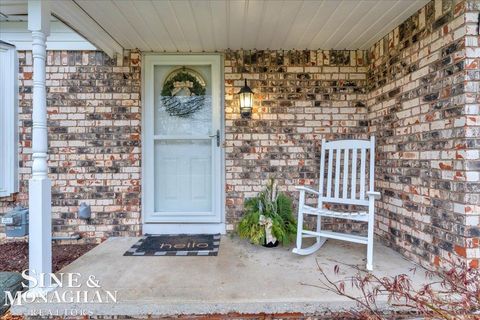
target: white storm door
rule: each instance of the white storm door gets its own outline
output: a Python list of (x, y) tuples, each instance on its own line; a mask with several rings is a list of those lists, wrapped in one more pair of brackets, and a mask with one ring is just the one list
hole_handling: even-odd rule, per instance
[(221, 61), (219, 55), (146, 55), (145, 60), (145, 99), (143, 143), (144, 147), (144, 223), (220, 223), (222, 219), (221, 210), (221, 184), (222, 178), (220, 141), (221, 137)]

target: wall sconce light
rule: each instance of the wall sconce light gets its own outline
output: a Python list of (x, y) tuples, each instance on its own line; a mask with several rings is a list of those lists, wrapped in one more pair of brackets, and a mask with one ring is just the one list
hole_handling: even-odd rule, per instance
[(245, 78), (245, 85), (241, 88), (239, 92), (238, 91), (240, 102), (240, 113), (243, 119), (244, 118), (251, 118), (252, 113), (253, 101), (253, 96), (254, 94), (250, 87), (247, 85), (247, 81)]

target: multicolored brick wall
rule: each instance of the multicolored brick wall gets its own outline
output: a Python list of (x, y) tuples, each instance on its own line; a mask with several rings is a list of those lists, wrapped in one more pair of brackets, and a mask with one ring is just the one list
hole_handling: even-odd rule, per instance
[[(480, 54), (478, 24), (479, 0), (434, 0), (366, 51), (300, 51), (225, 51), (225, 128), (227, 229), (232, 230), (242, 214), (243, 200), (261, 190), (269, 177), (276, 177), (282, 190), (297, 197), (294, 186), (303, 184), (317, 186), (319, 174), (320, 139), (366, 138), (371, 133), (377, 137), (377, 161), (376, 184), (383, 197), (377, 204), (376, 232), (379, 238), (409, 258), (423, 264), (439, 264), (453, 256), (464, 258), (472, 265), (479, 265), (480, 182), (479, 114)], [(87, 239), (97, 241), (110, 236), (132, 236), (141, 233), (140, 205), (141, 201), (141, 102), (140, 56), (136, 51), (121, 61), (110, 59), (101, 52), (56, 52), (48, 52), (47, 80), (50, 141), (50, 173), (53, 184), (53, 210), (55, 235), (68, 235), (78, 231)], [(27, 186), (30, 173), (32, 63), (31, 52), (20, 52), (20, 154), (21, 192), (13, 197), (0, 199), (0, 213), (5, 212), (17, 202), (27, 206)], [(252, 120), (240, 118), (236, 94), (245, 78), (256, 93)], [(90, 223), (77, 219), (76, 210), (82, 200), (92, 205), (94, 219)], [(331, 221), (327, 227), (355, 232), (362, 229), (362, 225)]]
[(465, 185), (465, 192), (463, 204), (457, 210), (461, 213), (465, 214), (465, 231), (466, 241), (465, 250), (460, 252), (462, 256), (464, 256), (469, 260), (471, 265), (475, 265), (480, 268), (480, 36), (479, 17), (480, 9), (480, 1), (476, 0), (470, 0), (466, 2), (465, 14), (466, 30), (465, 44), (466, 56), (465, 63), (466, 69), (465, 102), (465, 125), (466, 153), (464, 165), (465, 175), (466, 180)]
[[(425, 264), (439, 264), (455, 256), (466, 258), (473, 265), (477, 265), (480, 257), (478, 246), (479, 225), (478, 122), (478, 82), (466, 81), (469, 76), (478, 81), (478, 61), (471, 55), (478, 56), (478, 8), (474, 14), (465, 14), (468, 5), (465, 1), (437, 0), (431, 2), (374, 45), (370, 51), (371, 62), (368, 79), (369, 91), (367, 99), (369, 126), (370, 132), (377, 136), (377, 163), (376, 184), (382, 195), (382, 199), (378, 204), (376, 233), (391, 246), (413, 260)], [(471, 48), (466, 47), (466, 42), (472, 44)]]
[[(110, 236), (134, 236), (140, 234), (141, 222), (140, 218), (141, 132), (141, 111), (140, 94), (141, 90), (140, 57), (139, 53), (133, 53), (122, 61), (108, 58), (106, 54), (99, 52), (59, 51), (49, 51), (47, 55), (47, 103), (49, 134), (49, 156), (50, 178), (52, 182), (52, 205), (53, 227), (55, 236), (68, 236), (79, 232), (83, 238), (98, 241)], [(20, 90), (19, 116), (20, 192), (12, 197), (0, 199), (0, 213), (8, 211), (17, 203), (28, 207), (28, 182), (31, 172), (31, 166), (32, 56), (31, 52), (20, 51), (18, 55), (20, 68), (19, 72)], [(77, 218), (78, 205), (82, 202), (92, 205), (92, 220), (88, 223)], [(0, 229), (0, 238), (6, 236)]]
[[(366, 110), (365, 104), (367, 60), (365, 51), (264, 51), (256, 52), (237, 51), (225, 53), (226, 129), (227, 221), (231, 231), (242, 213), (243, 199), (261, 190), (269, 177), (277, 177), (283, 190), (291, 192), (297, 184), (316, 185), (318, 181), (320, 140), (353, 137), (365, 137), (367, 133)], [(86, 239), (100, 240), (110, 236), (132, 236), (141, 233), (140, 205), (141, 199), (140, 164), (141, 160), (140, 59), (138, 52), (121, 64), (99, 52), (68, 52), (48, 51), (47, 72), (49, 127), (49, 162), (53, 204), (54, 232), (58, 237), (79, 233)], [(31, 120), (32, 60), (30, 52), (20, 52), (20, 160), (21, 182), (20, 193), (13, 197), (0, 199), (0, 212), (5, 212), (18, 203), (28, 207), (28, 182), (31, 164)], [(240, 119), (236, 95), (245, 78), (256, 92), (256, 106), (252, 120)], [(88, 223), (77, 218), (78, 206), (82, 201), (92, 205), (93, 219)], [(343, 224), (343, 228), (352, 228), (357, 225)]]
[[(318, 187), (320, 159), (320, 145), (321, 139), (363, 138), (367, 136), (366, 105), (366, 74), (368, 65), (366, 51), (228, 51), (225, 56), (225, 115), (226, 195), (227, 229), (232, 230), (243, 213), (243, 203), (244, 199), (255, 195), (264, 188), (269, 177), (275, 177), (282, 191), (290, 192), (296, 198), (295, 186), (302, 184)], [(241, 118), (236, 94), (244, 84), (244, 79), (248, 79), (248, 84), (255, 93), (255, 103), (251, 120)], [(348, 229), (359, 227), (359, 224), (346, 224), (345, 220), (332, 223), (330, 227)]]

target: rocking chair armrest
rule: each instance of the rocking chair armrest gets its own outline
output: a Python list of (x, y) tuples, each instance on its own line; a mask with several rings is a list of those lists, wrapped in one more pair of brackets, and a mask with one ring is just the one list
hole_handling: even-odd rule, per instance
[(296, 186), (295, 188), (300, 191), (304, 191), (309, 192), (314, 194), (319, 195), (319, 192), (310, 188), (303, 186)]
[(368, 190), (367, 195), (370, 199), (371, 196), (373, 199), (377, 199), (376, 200), (381, 198), (381, 196), (380, 192), (370, 191), (369, 192)]

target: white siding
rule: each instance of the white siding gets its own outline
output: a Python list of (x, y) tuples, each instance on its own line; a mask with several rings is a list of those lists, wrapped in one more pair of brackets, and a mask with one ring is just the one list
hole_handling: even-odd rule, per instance
[(0, 197), (8, 196), (18, 191), (18, 128), (17, 124), (18, 119), (17, 115), (18, 109), (18, 77), (17, 73), (18, 69), (18, 62), (15, 47), (0, 43)]
[[(429, 0), (297, 0), (277, 1), (249, 0), (222, 1), (210, 0), (149, 1), (127, 0), (96, 1), (88, 0), (75, 0), (76, 8), (79, 12), (76, 16), (86, 14), (97, 23), (122, 47), (128, 49), (137, 48), (141, 51), (174, 52), (207, 52), (222, 51), (226, 49), (311, 49), (367, 49), (406, 19), (427, 4)], [(55, 10), (64, 0), (55, 0), (52, 10), (58, 16), (77, 28), (93, 22), (85, 18), (78, 21), (62, 16), (65, 10)], [(98, 32), (93, 33), (83, 32), (85, 36), (95, 42), (100, 43), (94, 38)]]
[[(50, 35), (47, 39), (47, 50), (96, 50), (96, 47), (82, 37), (77, 33), (59, 21), (51, 21), (51, 30)], [(10, 43), (16, 46), (17, 50), (32, 50), (32, 39), (30, 31), (28, 29), (26, 21), (0, 21), (0, 40)]]

